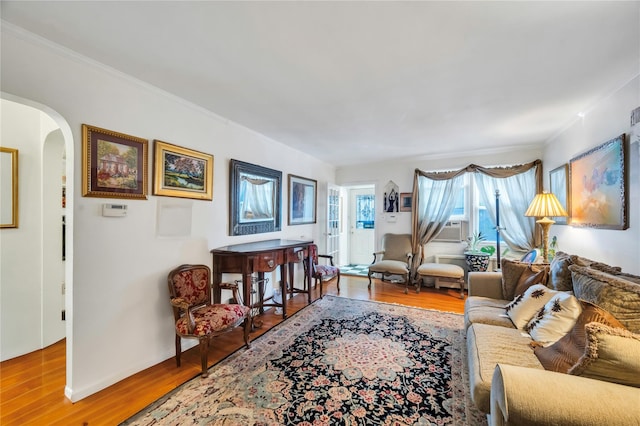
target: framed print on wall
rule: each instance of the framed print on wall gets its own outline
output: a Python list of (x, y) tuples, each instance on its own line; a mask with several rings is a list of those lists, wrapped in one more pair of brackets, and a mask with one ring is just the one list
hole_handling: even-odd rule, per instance
[(82, 181), (83, 196), (90, 197), (136, 199), (147, 199), (148, 140), (96, 127), (82, 124), (83, 142), (83, 168)]
[(281, 231), (281, 190), (282, 172), (261, 166), (232, 159), (230, 159), (230, 227), (229, 234), (233, 236), (238, 235), (245, 235)]
[(289, 207), (288, 209), (289, 213), (288, 220), (289, 225), (296, 225), (316, 223), (317, 182), (316, 180), (305, 178), (299, 176), (288, 174)]
[[(568, 164), (565, 164), (555, 169), (554, 169), (549, 172), (550, 192), (554, 194), (562, 206), (568, 213), (570, 213), (568, 195), (569, 191), (568, 170)], [(554, 219), (556, 224), (567, 224), (567, 217), (558, 217)]]
[(412, 208), (412, 193), (400, 193), (400, 204), (399, 211), (402, 212), (411, 212)]
[(205, 200), (212, 200), (213, 182), (213, 165), (214, 159), (213, 155), (207, 154), (154, 139), (154, 172), (153, 195), (178, 197)]
[(628, 220), (626, 156), (625, 134), (623, 134), (570, 160), (569, 174), (570, 188), (570, 225), (574, 226), (623, 230), (628, 228)]
[(0, 228), (18, 228), (19, 217), (18, 202), (18, 156), (19, 152), (18, 149), (4, 147), (0, 147)]

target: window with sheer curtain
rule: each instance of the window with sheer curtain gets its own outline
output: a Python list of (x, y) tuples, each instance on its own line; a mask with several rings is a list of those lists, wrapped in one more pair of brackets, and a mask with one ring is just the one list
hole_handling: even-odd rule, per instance
[[(474, 231), (489, 227), (493, 229), (494, 241), (496, 224), (495, 192), (499, 190), (501, 239), (513, 250), (529, 250), (537, 245), (538, 238), (535, 232), (535, 220), (523, 215), (531, 200), (542, 188), (542, 164), (540, 159), (527, 164), (505, 167), (488, 168), (472, 164), (460, 170), (447, 172), (424, 172), (416, 169), (414, 177), (412, 231), (415, 269), (422, 261), (422, 247), (437, 236), (449, 219), (471, 218)], [(488, 218), (490, 226), (486, 222)]]

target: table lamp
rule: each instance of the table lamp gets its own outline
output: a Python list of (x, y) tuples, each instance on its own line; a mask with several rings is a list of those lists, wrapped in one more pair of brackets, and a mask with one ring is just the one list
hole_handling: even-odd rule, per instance
[(535, 222), (541, 225), (543, 233), (543, 258), (546, 263), (548, 260), (548, 237), (550, 226), (556, 222), (548, 217), (556, 217), (566, 217), (569, 215), (562, 206), (556, 196), (552, 193), (543, 192), (535, 196), (525, 213), (525, 216), (534, 217), (543, 217)]

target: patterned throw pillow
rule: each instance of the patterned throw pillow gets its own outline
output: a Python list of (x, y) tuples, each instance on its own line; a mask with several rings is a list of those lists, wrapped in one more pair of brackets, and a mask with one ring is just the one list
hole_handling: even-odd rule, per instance
[(593, 304), (585, 301), (581, 301), (582, 311), (571, 330), (566, 335), (550, 346), (536, 346), (533, 351), (541, 363), (546, 370), (564, 373), (568, 373), (569, 369), (576, 364), (585, 351), (586, 343), (586, 335), (585, 326), (590, 323), (596, 322), (615, 328), (624, 328), (620, 322), (608, 312)]
[[(548, 268), (545, 265), (531, 264), (502, 258), (501, 263), (503, 297), (507, 300), (512, 300), (517, 295), (516, 290), (520, 279), (525, 271), (531, 271), (535, 273)], [(541, 283), (546, 285), (547, 281)]]
[(586, 346), (584, 354), (574, 366), (569, 370), (569, 374), (592, 378), (635, 387), (640, 387), (640, 336), (620, 328), (614, 328), (598, 323), (590, 323), (585, 326), (586, 340)]
[(640, 284), (636, 283), (634, 277), (627, 274), (613, 275), (587, 267), (573, 265), (568, 268), (572, 273), (575, 296), (582, 300), (594, 303), (614, 316), (625, 328), (634, 333), (640, 333)]
[(580, 314), (582, 312), (582, 308), (577, 298), (570, 294), (563, 292), (559, 292), (552, 297), (533, 317), (524, 328), (524, 331), (528, 332), (534, 341), (544, 346), (548, 346), (554, 343), (564, 336), (571, 330)]
[(514, 324), (519, 329), (523, 329), (535, 314), (558, 292), (549, 289), (545, 286), (541, 284), (535, 284), (527, 289), (523, 294), (515, 297), (515, 299), (506, 306), (506, 313)]

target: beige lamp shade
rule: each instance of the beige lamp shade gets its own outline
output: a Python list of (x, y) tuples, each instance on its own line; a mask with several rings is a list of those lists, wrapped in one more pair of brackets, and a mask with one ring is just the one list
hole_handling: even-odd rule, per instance
[(550, 227), (556, 222), (548, 217), (564, 216), (568, 216), (567, 212), (562, 206), (556, 196), (552, 193), (543, 192), (535, 196), (525, 213), (525, 216), (542, 217), (535, 222), (541, 226), (543, 234), (543, 258), (546, 263), (548, 260), (548, 236)]
[(569, 215), (562, 206), (556, 196), (552, 193), (548, 193), (544, 192), (544, 193), (537, 194), (530, 204), (524, 216), (541, 217), (556, 217), (560, 216), (565, 217)]

